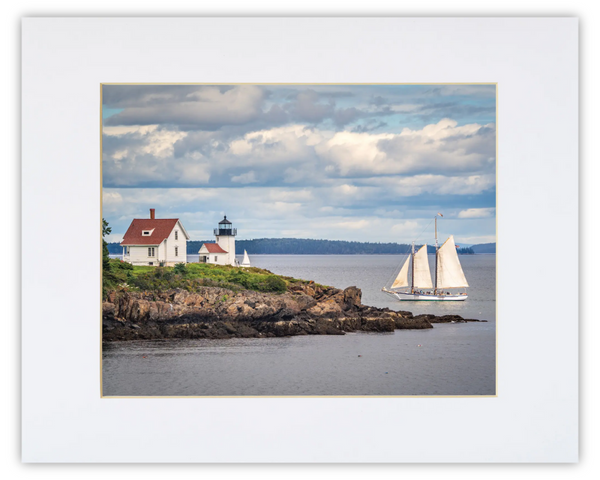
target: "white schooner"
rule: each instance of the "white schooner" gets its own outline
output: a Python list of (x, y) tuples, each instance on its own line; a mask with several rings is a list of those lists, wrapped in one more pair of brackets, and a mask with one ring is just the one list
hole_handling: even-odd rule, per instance
[[(459, 260), (452, 234), (439, 248), (437, 238), (437, 215), (435, 221), (435, 277), (433, 283), (430, 271), (426, 244), (421, 246), (416, 253), (413, 241), (411, 254), (407, 258), (394, 281), (390, 289), (383, 287), (383, 291), (394, 296), (400, 301), (465, 301), (468, 297), (465, 289), (469, 286)], [(447, 289), (464, 289), (464, 292), (452, 292)]]

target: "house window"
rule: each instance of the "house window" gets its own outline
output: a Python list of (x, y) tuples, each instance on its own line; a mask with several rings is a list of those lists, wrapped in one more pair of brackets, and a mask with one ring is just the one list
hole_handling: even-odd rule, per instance
[(214, 259), (215, 262), (217, 262), (217, 258), (219, 257), (215, 256)]
[(178, 248), (176, 245), (175, 250), (175, 256), (178, 256)]
[(149, 247), (148, 250), (148, 256), (150, 257), (154, 257), (155, 255), (155, 248), (153, 247)]
[(151, 235), (151, 231), (147, 230), (143, 230), (145, 231), (142, 231), (142, 235), (145, 236), (149, 236)]
[(178, 240), (178, 231), (175, 231), (175, 240)]
[(129, 255), (130, 255), (130, 247), (126, 247), (126, 254)]

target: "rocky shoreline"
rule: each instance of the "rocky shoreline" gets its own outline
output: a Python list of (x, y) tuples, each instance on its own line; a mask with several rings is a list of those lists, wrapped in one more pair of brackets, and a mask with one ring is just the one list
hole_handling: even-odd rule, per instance
[(456, 316), (414, 315), (409, 312), (366, 306), (361, 303), (362, 290), (351, 286), (344, 290), (312, 284), (292, 286), (289, 292), (282, 294), (271, 294), (245, 290), (237, 292), (217, 287), (201, 287), (194, 293), (181, 289), (172, 289), (160, 293), (144, 292), (112, 291), (103, 303), (103, 323), (102, 336), (104, 342), (177, 338), (194, 339), (198, 338), (221, 339), (227, 338), (276, 337), (302, 335), (342, 335), (348, 332), (362, 331), (369, 332), (392, 332), (397, 329), (418, 329), (433, 328), (433, 323), (479, 321)]

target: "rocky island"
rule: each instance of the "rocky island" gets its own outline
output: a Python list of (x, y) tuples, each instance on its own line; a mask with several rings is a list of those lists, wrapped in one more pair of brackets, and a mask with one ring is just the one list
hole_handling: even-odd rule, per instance
[[(114, 262), (115, 279), (106, 286), (102, 309), (103, 323), (102, 336), (104, 342), (131, 340), (178, 338), (200, 338), (219, 339), (237, 337), (275, 337), (301, 335), (342, 335), (348, 332), (392, 332), (397, 329), (418, 329), (433, 328), (432, 323), (477, 321), (456, 316), (413, 315), (409, 312), (366, 306), (361, 303), (362, 291), (355, 286), (342, 290), (288, 277), (280, 277), (265, 270), (254, 268), (242, 270), (233, 268), (203, 265), (191, 265), (172, 268), (164, 267), (134, 271), (134, 267), (118, 264)], [(120, 285), (113, 282), (124, 280)]]

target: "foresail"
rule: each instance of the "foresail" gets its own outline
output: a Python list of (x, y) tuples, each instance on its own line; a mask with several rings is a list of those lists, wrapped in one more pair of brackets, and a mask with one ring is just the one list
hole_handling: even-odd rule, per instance
[(417, 252), (414, 257), (414, 287), (423, 288), (433, 288), (427, 253), (427, 245), (423, 245)]
[(466, 279), (459, 260), (453, 236), (450, 236), (442, 246), (438, 249), (437, 276), (437, 288), (454, 288), (467, 287), (469, 286)]
[(394, 282), (391, 288), (396, 288), (405, 287), (409, 285), (408, 280), (408, 272), (410, 260), (410, 254), (406, 260)]

